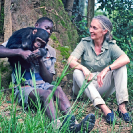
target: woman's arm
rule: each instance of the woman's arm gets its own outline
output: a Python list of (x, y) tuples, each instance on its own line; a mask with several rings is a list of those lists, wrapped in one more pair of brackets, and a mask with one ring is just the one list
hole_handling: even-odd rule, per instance
[[(130, 61), (130, 60), (126, 54), (121, 55), (118, 59), (116, 59), (110, 66), (111, 70), (114, 70), (119, 68), (129, 63)], [(97, 76), (97, 81), (100, 88), (103, 84), (103, 79), (109, 70), (109, 67), (106, 67), (106, 68), (102, 70), (100, 74)]]
[(77, 62), (78, 60), (76, 57), (72, 56), (71, 55), (68, 59), (68, 64), (69, 64), (71, 68), (78, 69), (82, 71), (86, 79), (89, 81), (93, 78), (93, 74), (84, 66)]
[(73, 68), (77, 69), (82, 70), (84, 66), (77, 62), (78, 60), (76, 57), (72, 56), (71, 55), (68, 59), (68, 64), (69, 64), (71, 68)]
[(129, 63), (130, 63), (130, 61), (129, 57), (125, 54), (124, 54), (122, 55), (121, 55), (118, 59), (113, 62), (114, 63), (110, 65), (112, 71), (113, 70), (114, 70), (123, 66)]

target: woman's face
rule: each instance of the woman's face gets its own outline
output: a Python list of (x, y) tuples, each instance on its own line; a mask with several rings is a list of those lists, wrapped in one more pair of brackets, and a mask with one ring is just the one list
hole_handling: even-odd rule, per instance
[(102, 26), (100, 25), (102, 24), (100, 24), (98, 19), (93, 19), (91, 23), (90, 28), (89, 30), (91, 35), (91, 39), (95, 40), (104, 39), (104, 36), (107, 32), (107, 30), (103, 30)]

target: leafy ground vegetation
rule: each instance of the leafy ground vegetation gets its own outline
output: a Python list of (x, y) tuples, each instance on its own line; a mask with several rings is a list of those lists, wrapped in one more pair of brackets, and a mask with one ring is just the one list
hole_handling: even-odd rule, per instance
[[(56, 72), (60, 75), (55, 78), (59, 77), (58, 80), (54, 80), (55, 87), (53, 91), (55, 90), (57, 85), (61, 85), (71, 103), (72, 107), (72, 110), (75, 116), (79, 123), (87, 114), (91, 113), (95, 114), (96, 118), (95, 125), (91, 133), (123, 133), (127, 132), (129, 133), (133, 133), (133, 123), (126, 123), (118, 117), (118, 115), (116, 111), (118, 107), (117, 105), (115, 93), (107, 99), (106, 98), (106, 103), (111, 110), (112, 108), (115, 113), (116, 118), (113, 124), (110, 125), (106, 123), (103, 113), (99, 109), (95, 109), (90, 101), (81, 97), (82, 93), (85, 88), (83, 87), (77, 99), (73, 95), (71, 90), (72, 88), (72, 71), (69, 70), (68, 66), (64, 67), (64, 63), (68, 57), (70, 52), (67, 46), (66, 47), (62, 47), (59, 45), (57, 49), (60, 51), (57, 51), (63, 55), (62, 63), (57, 60), (56, 68), (57, 67), (59, 72)], [(57, 133), (60, 131), (52, 129), (52, 124), (49, 120), (45, 114), (43, 108), (42, 110), (38, 100), (37, 110), (33, 110), (29, 108), (26, 110), (22, 107), (18, 105), (14, 98), (13, 84), (8, 85), (11, 91), (5, 91), (3, 87), (1, 81), (0, 83), (0, 132), (3, 133), (42, 133)], [(117, 43), (125, 52), (130, 58), (131, 62), (127, 67), (128, 69), (128, 80), (129, 102), (127, 105), (127, 110), (133, 118), (133, 64), (132, 60), (133, 56), (133, 28), (132, 29), (133, 21), (133, 11), (131, 7), (130, 0), (129, 3), (124, 3), (119, 1), (115, 1), (109, 0), (106, 1), (98, 0), (103, 3), (99, 8), (101, 9), (106, 8), (106, 10), (103, 14), (109, 16), (114, 26), (113, 32), (113, 36)], [(83, 28), (80, 30), (85, 30), (82, 35), (79, 33), (80, 38), (88, 36), (88, 27), (83, 27), (82, 23), (86, 24), (86, 20), (82, 20), (77, 27)], [(61, 112), (58, 111), (58, 106), (56, 106), (57, 114), (60, 120), (63, 121), (64, 117)], [(0, 66), (1, 71), (8, 71), (6, 67), (3, 67), (2, 62)], [(67, 133), (66, 129), (69, 125), (65, 125), (64, 129), (59, 132), (63, 133)], [(52, 39), (58, 43), (59, 43), (56, 37), (53, 34)], [(60, 22), (65, 26), (65, 22), (69, 22), (65, 20)], [(58, 15), (55, 15), (55, 18), (57, 18), (57, 24), (59, 20)], [(71, 40), (71, 36), (72, 38), (71, 31), (68, 35)], [(58, 100), (53, 104), (58, 105)], [(67, 52), (69, 54), (63, 54)], [(52, 98), (52, 95), (48, 98)], [(52, 4), (48, 6), (53, 6)], [(18, 79), (18, 84), (20, 82)], [(98, 10), (96, 13), (98, 14)], [(1, 79), (1, 73), (0, 76)], [(41, 5), (44, 6), (46, 5)], [(59, 10), (58, 6), (57, 7)], [(60, 12), (61, 14), (61, 9)], [(20, 78), (21, 80), (21, 75)], [(67, 81), (66, 79), (67, 76)]]
[[(45, 110), (46, 109), (42, 109), (38, 98), (38, 104), (36, 105), (37, 109), (33, 110), (29, 108), (25, 111), (23, 107), (19, 106), (18, 107), (17, 101), (14, 101), (14, 92), (13, 85), (10, 85), (11, 93), (8, 91), (5, 92), (4, 89), (1, 89), (0, 94), (1, 101), (0, 102), (0, 129), (2, 133), (10, 132), (19, 133), (24, 133), (22, 132), (31, 133), (41, 133), (58, 132), (60, 131), (52, 129), (52, 124), (47, 117), (44, 112)], [(72, 107), (72, 111), (75, 115), (77, 120), (80, 122), (86, 115), (90, 113), (94, 113), (96, 117), (96, 122), (94, 128), (91, 132), (92, 133), (107, 133), (122, 133), (129, 132), (129, 133), (133, 132), (133, 123), (126, 123), (121, 119), (118, 116), (117, 111), (116, 113), (117, 108), (116, 97), (115, 99), (115, 94), (110, 97), (106, 100), (107, 105), (112, 109), (113, 109), (115, 113), (115, 118), (116, 116), (114, 123), (110, 125), (106, 123), (103, 113), (99, 109), (95, 109), (92, 104), (88, 99), (84, 99), (82, 96), (82, 92), (83, 92), (86, 86), (84, 83), (84, 85), (81, 89), (77, 98), (72, 95), (71, 88), (72, 82), (68, 81), (65, 83), (62, 82), (63, 77), (67, 74), (70, 76), (71, 70), (68, 70), (68, 66), (66, 65), (60, 77), (54, 82), (52, 83), (56, 86), (53, 90), (53, 92), (55, 91), (56, 87), (60, 84), (67, 95), (68, 98), (71, 102)], [(56, 112), (60, 120), (63, 121), (64, 117), (61, 112), (58, 111), (58, 99), (57, 99), (54, 104), (56, 105)], [(127, 108), (131, 115), (133, 116), (133, 110), (132, 112), (133, 106), (132, 101), (132, 97), (131, 97), (129, 102)], [(65, 125), (65, 129), (64, 127), (60, 132), (65, 133), (70, 131), (66, 131), (68, 125)], [(17, 83), (19, 84), (22, 79), (20, 75), (17, 78)], [(52, 98), (52, 94), (51, 94), (49, 98)], [(33, 80), (34, 82), (34, 77)], [(23, 105), (23, 101), (22, 104)]]

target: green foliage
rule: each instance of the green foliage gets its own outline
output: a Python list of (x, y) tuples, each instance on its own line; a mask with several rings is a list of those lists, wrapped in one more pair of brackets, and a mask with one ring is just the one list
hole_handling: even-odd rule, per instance
[(1, 61), (0, 63), (0, 67), (1, 79), (2, 80), (1, 85), (2, 88), (7, 88), (9, 83), (10, 83), (11, 79), (11, 69), (8, 63), (7, 65), (5, 61)]
[[(54, 121), (50, 121), (44, 113), (45, 113), (45, 108), (41, 109), (41, 105), (39, 101), (38, 103), (38, 107), (37, 105), (35, 105), (37, 108), (36, 113), (28, 107), (28, 112), (21, 109), (17, 108), (17, 101), (14, 105), (14, 89), (12, 89), (11, 100), (11, 105), (10, 105), (5, 109), (4, 110), (5, 111), (11, 112), (8, 114), (11, 114), (7, 118), (5, 114), (4, 118), (0, 113), (0, 117), (2, 120), (0, 121), (1, 123), (1, 127), (0, 131), (3, 132), (9, 132), (7, 133), (14, 132), (20, 132), (18, 133), (25, 132), (42, 132), (40, 133), (47, 132), (45, 133), (54, 132), (59, 132), (59, 130), (55, 131), (55, 129), (53, 129)], [(60, 78), (58, 78), (53, 89), (48, 98), (49, 100), (53, 99), (53, 95), (56, 89), (59, 85), (61, 81), (64, 77), (65, 76), (70, 73), (73, 69), (72, 69), (68, 71), (69, 66), (70, 65), (66, 64)], [(17, 69), (16, 67), (15, 70), (15, 77), (18, 84), (20, 84), (23, 77), (23, 74), (21, 74), (21, 67), (19, 64)], [(69, 132), (68, 125), (69, 127), (69, 121), (71, 120), (68, 120), (63, 127), (60, 132), (63, 133)], [(83, 111), (85, 114), (85, 106), (89, 105), (87, 103), (85, 104), (81, 104), (83, 105), (82, 108), (80, 108), (78, 112), (80, 115), (79, 117), (81, 118), (81, 114), (83, 117)], [(59, 106), (58, 100), (60, 99), (56, 99), (56, 116), (59, 112), (58, 111), (58, 104)], [(74, 106), (77, 100), (76, 100), (70, 110), (71, 112), (71, 113), (69, 112), (68, 114), (72, 115)], [(61, 120), (65, 117), (68, 115), (59, 117), (57, 118)], [(34, 75), (34, 74), (32, 74), (32, 80), (35, 84)], [(80, 93), (78, 96), (79, 98), (81, 94), (81, 90)], [(21, 90), (20, 88), (20, 93), (22, 98)], [(0, 94), (0, 98), (3, 99), (1, 95)], [(16, 113), (19, 111), (21, 111), (21, 113)], [(35, 92), (36, 97), (38, 97), (36, 93)], [(3, 110), (0, 112), (3, 113)], [(3, 103), (2, 101), (1, 105)]]
[(4, 65), (4, 61), (3, 60), (0, 64), (0, 68), (1, 72), (5, 72), (8, 71), (8, 66), (6, 65)]
[(95, 16), (101, 15), (105, 15), (106, 17), (107, 14), (108, 13), (102, 10), (95, 10), (95, 14), (94, 12)]
[(59, 0), (60, 4), (63, 6), (62, 0)]
[(132, 90), (129, 90), (130, 94), (130, 99), (133, 95), (132, 89), (133, 77), (133, 8), (130, 6), (133, 5), (133, 1), (125, 0), (113, 0), (115, 1), (109, 0), (98, 0), (99, 3), (101, 3), (101, 6), (98, 8), (102, 10), (105, 9), (106, 13), (112, 22), (113, 26), (113, 39), (115, 39), (117, 43), (121, 48), (128, 56), (129, 57), (131, 62), (127, 65), (128, 67), (128, 87)]
[(0, 19), (0, 34), (4, 35), (2, 34), (4, 34), (4, 28), (3, 30), (4, 22), (4, 6), (1, 6), (1, 10)]
[(86, 37), (90, 35), (89, 32), (89, 30), (87, 26), (87, 22), (86, 18), (84, 18), (80, 21), (75, 23), (78, 31), (79, 36), (79, 40), (82, 40), (80, 39)]
[(59, 43), (59, 42), (55, 34), (53, 32), (52, 35), (50, 37), (55, 43)]
[(131, 8), (131, 6), (133, 3), (132, 1), (126, 0), (114, 0), (116, 1), (109, 0), (103, 1), (105, 0), (99, 0), (97, 1), (102, 4), (101, 5), (98, 9), (105, 9), (105, 10), (108, 14), (109, 17), (112, 22), (113, 26), (113, 38), (117, 41), (117, 45), (119, 45), (128, 55), (132, 60), (133, 52), (133, 37), (132, 39), (133, 33), (133, 8)]
[(39, 3), (41, 3), (41, 7), (45, 7), (43, 8), (45, 11), (42, 10), (43, 16), (47, 16), (53, 20), (55, 28), (54, 26), (54, 28), (53, 32), (58, 32), (59, 34), (59, 36), (58, 36), (62, 41), (62, 45), (65, 46), (70, 46), (71, 48), (75, 48), (77, 42), (78, 36), (77, 31), (73, 24), (72, 24), (70, 19), (67, 13), (64, 9), (64, 7), (62, 1), (62, 0), (51, 1), (45, 0), (43, 0)]
[(58, 46), (57, 49), (60, 50), (61, 54), (62, 55), (64, 59), (68, 59), (69, 55), (70, 57), (71, 49), (67, 46), (65, 46), (61, 47), (63, 46)]

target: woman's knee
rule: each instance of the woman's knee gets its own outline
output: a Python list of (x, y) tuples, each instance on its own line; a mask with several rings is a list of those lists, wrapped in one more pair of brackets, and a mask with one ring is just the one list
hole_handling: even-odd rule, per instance
[(127, 80), (127, 70), (126, 66), (123, 66), (113, 71), (113, 73), (114, 77), (120, 80), (120, 79), (123, 80), (121, 79)]
[(114, 70), (115, 72), (119, 72), (122, 73), (124, 73), (122, 72), (127, 73), (127, 68), (125, 64), (124, 66), (123, 66), (119, 68)]
[(73, 73), (73, 77), (77, 76), (78, 75), (83, 73), (81, 70), (75, 69)]

